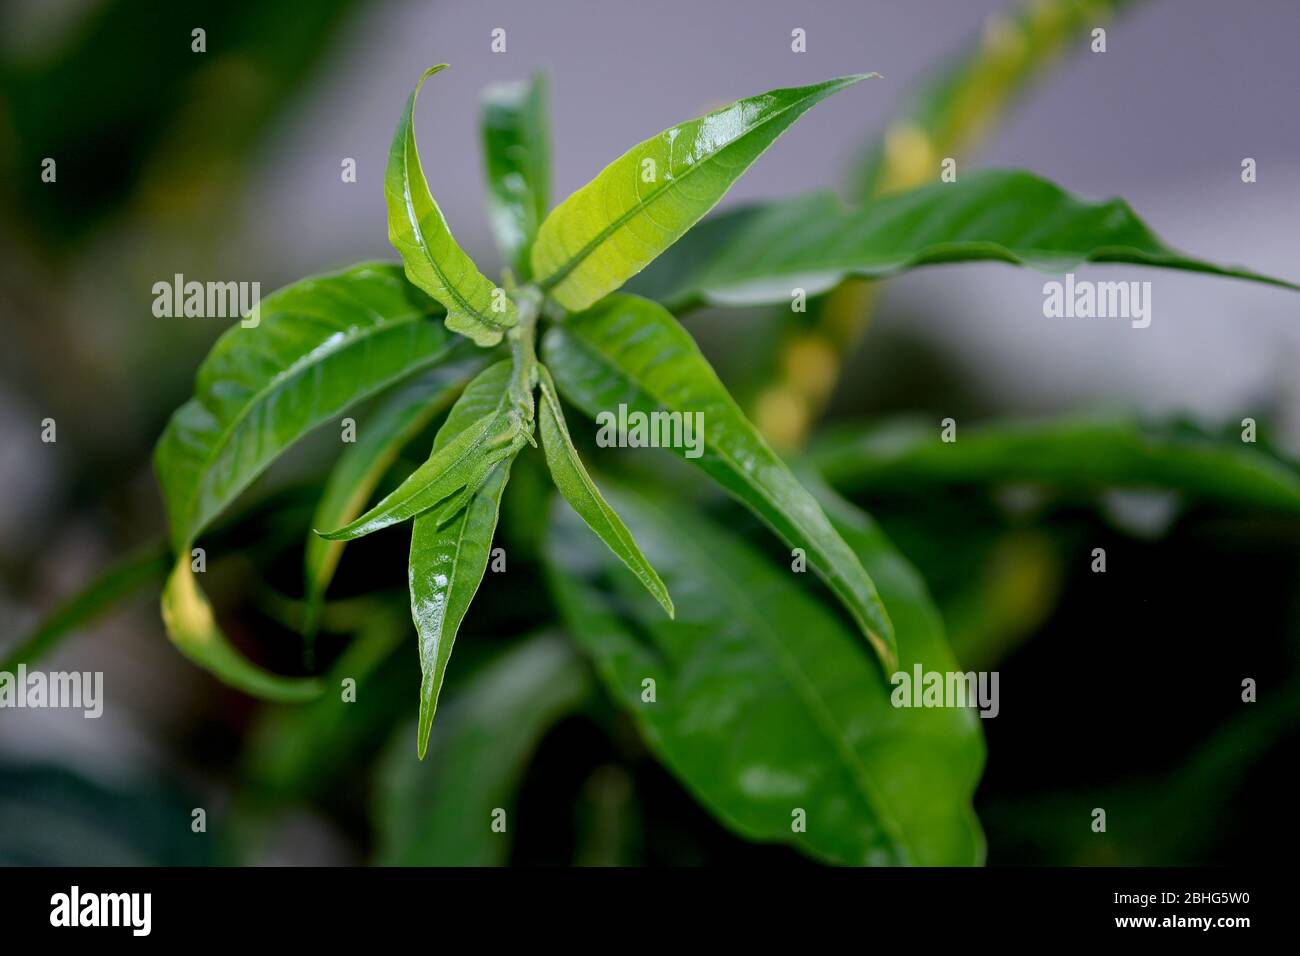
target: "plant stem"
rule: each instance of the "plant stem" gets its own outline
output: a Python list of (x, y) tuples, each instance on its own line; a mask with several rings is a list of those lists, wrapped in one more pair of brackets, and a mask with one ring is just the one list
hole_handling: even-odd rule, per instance
[(522, 414), (531, 434), (535, 411), (533, 394), (538, 382), (537, 359), (535, 350), (536, 336), (536, 327), (542, 301), (541, 292), (530, 286), (524, 286), (515, 293), (518, 316), (517, 323), (507, 334), (510, 347), (512, 363), (512, 373), (509, 387), (513, 406)]

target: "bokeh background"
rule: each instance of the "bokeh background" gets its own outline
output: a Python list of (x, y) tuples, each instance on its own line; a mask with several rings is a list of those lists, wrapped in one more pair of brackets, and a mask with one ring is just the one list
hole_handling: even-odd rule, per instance
[[(545, 69), (551, 78), (554, 196), (566, 196), (631, 144), (674, 122), (759, 90), (871, 69), (884, 75), (814, 110), (745, 176), (723, 203), (847, 186), (871, 143), (916, 85), (1022, 5), (974, 0), (750, 2), (279, 0), (11, 0), (0, 6), (0, 600), (0, 653), (104, 566), (165, 531), (148, 453), (225, 321), (153, 317), (151, 285), (174, 275), (260, 280), (263, 290), (364, 258), (389, 259), (381, 176), (394, 123), (416, 76), (435, 61), (453, 65), (422, 97), (417, 117), (428, 180), (459, 240), (487, 272), (499, 262), (487, 229), (477, 127), (479, 91)], [(1123, 495), (1044, 511), (1015, 507), (982, 488), (935, 497), (896, 492), (864, 499), (932, 585), (963, 663), (1002, 671), (1002, 716), (985, 724), (991, 758), (977, 801), (993, 863), (1208, 863), (1268, 860), (1298, 839), (1283, 772), (1300, 758), (1296, 677), (1300, 529), (1293, 522), (1181, 508), (1168, 497)], [(1108, 51), (1093, 55), (1082, 42), (1047, 67), (961, 167), (1025, 166), (1087, 197), (1123, 196), (1170, 243), (1206, 258), (1300, 279), (1299, 7), (1290, 0), (1151, 0), (1107, 20)], [(1155, 321), (1139, 334), (1122, 322), (1042, 320), (1041, 275), (995, 264), (924, 269), (886, 285), (870, 332), (834, 392), (831, 419), (911, 413), (971, 421), (1107, 407), (1188, 418), (1213, 431), (1256, 416), (1279, 454), (1300, 450), (1300, 299), (1284, 291), (1190, 274), (1152, 273)], [(164, 638), (153, 595), (145, 594), (75, 634), (46, 659), (50, 668), (105, 671), (106, 715), (92, 722), (73, 712), (0, 712), (0, 862), (365, 862), (375, 853), (370, 765), (342, 768), (325, 793), (279, 802), (272, 816), (245, 812), (249, 739), (265, 715), (182, 660)], [(673, 779), (646, 761), (627, 760), (590, 722), (573, 718), (549, 734), (527, 770), (519, 806), (540, 823), (513, 848), (515, 862), (796, 862), (789, 850), (745, 846), (696, 807)], [(726, 378), (741, 377), (765, 325), (747, 314), (704, 314), (690, 324)], [(325, 450), (310, 444), (275, 473), (272, 490), (315, 475)], [(1121, 807), (1115, 840), (1093, 843), (1079, 806)], [(1103, 587), (1074, 556), (1099, 545), (1114, 557)], [(194, 805), (231, 824), (196, 838), (187, 826)], [(1243, 718), (1238, 689), (1243, 675), (1259, 679), (1262, 703)], [(44, 156), (58, 159), (58, 188), (39, 181)], [(808, 53), (790, 53), (792, 28), (807, 30)], [(1242, 157), (1258, 161), (1258, 182), (1240, 182)], [(40, 442), (41, 419), (57, 420), (57, 444)], [(490, 52), (489, 32), (507, 29), (507, 53)], [(207, 53), (190, 52), (192, 28), (207, 30)], [(342, 158), (357, 160), (357, 183), (340, 182)], [(1087, 268), (1087, 278), (1130, 278), (1122, 269)]]

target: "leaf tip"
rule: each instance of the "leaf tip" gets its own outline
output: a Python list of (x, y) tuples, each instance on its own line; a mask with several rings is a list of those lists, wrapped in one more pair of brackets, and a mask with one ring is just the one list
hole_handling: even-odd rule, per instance
[(427, 675), (422, 681), (420, 706), (417, 727), (417, 754), (418, 760), (423, 761), (427, 753), (436, 703), (436, 690), (431, 689), (430, 679)]
[(675, 606), (666, 588), (661, 585), (661, 591), (654, 594), (656, 598), (670, 620), (675, 620)]
[(898, 671), (899, 667), (899, 659), (896, 644), (891, 640), (886, 640), (873, 630), (868, 630), (868, 637), (881, 660), (887, 677)]
[(837, 83), (842, 87), (854, 85), (865, 80), (883, 78), (881, 73), (874, 71), (871, 71), (862, 73), (846, 75), (833, 82)]
[(286, 703), (305, 703), (315, 699), (324, 693), (325, 687), (324, 682), (317, 678), (290, 678), (282, 685), (281, 689), (270, 694), (264, 695), (266, 699)]
[[(500, 344), (505, 333), (502, 328), (489, 327), (463, 315), (449, 311), (444, 318), (444, 324), (449, 331), (462, 335), (470, 339), (481, 348), (492, 348)], [(513, 326), (514, 322), (502, 323), (507, 327)]]

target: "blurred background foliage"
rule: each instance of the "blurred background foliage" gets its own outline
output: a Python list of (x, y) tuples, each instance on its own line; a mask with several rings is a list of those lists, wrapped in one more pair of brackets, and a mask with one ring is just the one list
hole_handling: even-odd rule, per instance
[[(140, 329), (152, 283), (171, 274), (250, 274), (230, 216), (256, 165), (275, 161), (274, 138), (324, 78), (332, 57), (390, 4), (345, 0), (303, 5), (284, 0), (106, 1), (5, 5), (0, 70), (0, 317), (9, 347), (0, 351), (0, 474), (10, 503), (0, 510), (0, 654), (8, 665), (39, 652), (50, 667), (104, 670), (113, 706), (99, 722), (57, 713), (0, 713), (0, 862), (20, 864), (278, 862), (681, 864), (806, 864), (791, 848), (744, 843), (709, 815), (660, 764), (563, 635), (536, 556), (546, 528), (547, 484), (535, 457), (519, 460), (499, 530), (511, 559), (509, 579), (488, 574), (457, 651), (427, 761), (413, 760), (416, 663), (405, 589), (405, 547), (367, 538), (347, 550), (320, 624), (319, 668), (358, 679), (356, 705), (328, 696), (298, 709), (260, 704), (220, 686), (171, 651), (155, 614), (164, 529), (147, 453), (222, 323), (205, 319)], [(855, 281), (813, 301), (808, 313), (745, 313), (746, 337), (708, 313), (690, 326), (774, 443), (803, 458), (875, 519), (928, 583), (961, 666), (1001, 672), (1001, 715), (983, 723), (990, 757), (976, 801), (993, 864), (1227, 863), (1266, 860), (1297, 841), (1282, 774), (1300, 758), (1296, 625), (1300, 624), (1300, 480), (1282, 434), (1288, 397), (1261, 384), (1259, 400), (1216, 421), (1084, 411), (1063, 422), (1027, 426), (1004, 419), (1005, 403), (969, 377), (956, 345), (867, 327), (881, 300), (877, 286)], [(895, 111), (849, 168), (844, 193), (862, 199), (920, 181), (943, 155), (964, 158), (1104, 23), (1120, 36), (1130, 8), (1175, 5), (1039, 0), (1022, 6), (991, 4), (981, 23)], [(301, 670), (302, 544), (335, 443), (307, 441), (217, 530), (207, 588), (232, 639), (268, 667)], [(486, 804), (510, 809), (512, 840), (463, 824), (461, 814)], [(734, 505), (674, 484), (758, 544), (765, 537)], [(935, 454), (940, 416), (959, 421), (958, 458)], [(255, 265), (267, 291), (296, 267), (288, 257)], [(107, 617), (77, 592), (97, 578), (98, 594), (124, 596)], [(1246, 413), (1260, 420), (1260, 442), (1243, 449), (1238, 422)], [(601, 465), (626, 476), (647, 463), (606, 453)], [(59, 188), (48, 188), (34, 171), (55, 155)], [(44, 416), (58, 421), (57, 446), (35, 440)], [(1241, 704), (1242, 678), (1259, 680), (1259, 704)], [(207, 29), (208, 53), (190, 52), (193, 25)], [(191, 808), (208, 809), (208, 833), (191, 832)], [(1090, 831), (1092, 808), (1107, 808), (1108, 833)], [(1092, 573), (1092, 549), (1106, 549), (1107, 573)], [(429, 428), (408, 445), (409, 456), (428, 446)], [(895, 301), (904, 318), (927, 303)], [(415, 465), (403, 457), (387, 481)]]

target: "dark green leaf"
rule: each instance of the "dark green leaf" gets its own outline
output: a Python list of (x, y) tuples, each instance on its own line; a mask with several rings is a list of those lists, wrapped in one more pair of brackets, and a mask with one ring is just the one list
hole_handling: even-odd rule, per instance
[[(570, 512), (556, 507), (545, 553), (548, 578), (571, 630), (594, 659), (613, 696), (633, 716), (656, 755), (716, 817), (748, 840), (790, 843), (825, 861), (854, 864), (972, 865), (982, 861), (983, 841), (969, 803), (984, 761), (978, 719), (966, 709), (894, 708), (889, 684), (855, 636), (787, 570), (782, 570), (710, 521), (658, 499), (619, 490), (610, 494), (676, 596), (677, 619), (665, 620), (631, 576), (594, 542)], [(901, 667), (943, 672), (957, 669), (941, 637), (940, 623), (918, 578), (866, 517), (834, 506), (844, 530), (878, 579), (896, 617)], [(792, 827), (797, 809), (807, 814), (803, 831)], [(646, 701), (647, 679), (654, 680), (654, 699)]]
[(423, 81), (446, 68), (446, 63), (427, 69), (415, 86), (395, 133), (385, 178), (385, 191), (388, 210), (389, 240), (401, 255), (411, 281), (443, 304), (447, 311), (446, 326), (453, 331), (467, 336), (483, 347), (499, 343), (505, 330), (517, 323), (516, 307), (503, 292), (481, 273), (453, 237), (441, 211), (430, 192), (421, 166), (413, 125), (413, 110)]
[(1083, 262), (1136, 264), (1234, 277), (1295, 289), (1294, 283), (1185, 256), (1164, 245), (1121, 199), (1093, 202), (1076, 197), (1028, 172), (996, 170), (963, 174), (957, 182), (932, 184), (850, 209), (829, 193), (742, 208), (715, 218), (694, 231), (636, 284), (635, 289), (677, 310), (703, 301), (726, 306), (789, 302), (795, 287), (810, 295), (830, 289), (847, 277), (883, 278), (924, 265), (970, 261), (1002, 261), (1060, 274)]
[(1149, 426), (1130, 418), (1083, 418), (983, 425), (959, 431), (956, 442), (941, 442), (937, 425), (911, 421), (878, 426), (840, 428), (823, 438), (812, 457), (826, 478), (838, 487), (855, 491), (885, 487), (912, 489), (962, 483), (999, 482), (1036, 482), (1074, 491), (1110, 488), (1165, 489), (1239, 506), (1300, 512), (1300, 472), (1240, 441)]
[(534, 277), (548, 294), (571, 312), (585, 309), (616, 289), (670, 246), (714, 206), (753, 162), (808, 109), (833, 94), (875, 74), (844, 77), (808, 87), (775, 90), (741, 100), (705, 116), (668, 129), (630, 149), (552, 211), (541, 226), (531, 256)]
[[(510, 818), (518, 783), (538, 742), (553, 723), (577, 707), (589, 692), (590, 674), (565, 641), (553, 634), (540, 634), (512, 647), (460, 688), (433, 730), (428, 759), (421, 764), (410, 752), (406, 727), (396, 736), (381, 776), (380, 797), (375, 815), (380, 831), (379, 863), (386, 865), (486, 866), (506, 863), (515, 823)], [(505, 833), (493, 832), (493, 814), (498, 808), (507, 812)]]
[(529, 250), (547, 210), (549, 199), (550, 166), (545, 77), (539, 73), (531, 81), (496, 84), (485, 90), (482, 107), (482, 135), (489, 193), (489, 214), (498, 245), (504, 258), (510, 263), (521, 282), (531, 277)]
[(703, 424), (703, 447), (699, 457), (687, 457), (688, 449), (677, 447), (673, 451), (701, 468), (772, 527), (791, 547), (805, 549), (810, 566), (829, 584), (853, 616), (889, 670), (897, 659), (892, 627), (868, 574), (809, 494), (742, 413), (686, 331), (661, 306), (633, 296), (615, 294), (591, 310), (553, 327), (544, 338), (544, 357), (564, 396), (593, 418), (602, 412), (615, 413), (620, 405), (647, 415), (664, 411), (697, 417)]
[(540, 428), (543, 446), (549, 469), (555, 484), (565, 499), (586, 524), (637, 577), (671, 617), (673, 613), (672, 601), (659, 576), (646, 560), (622, 521), (606, 502), (584, 467), (572, 443), (551, 376), (543, 365), (540, 386), (542, 395)]

